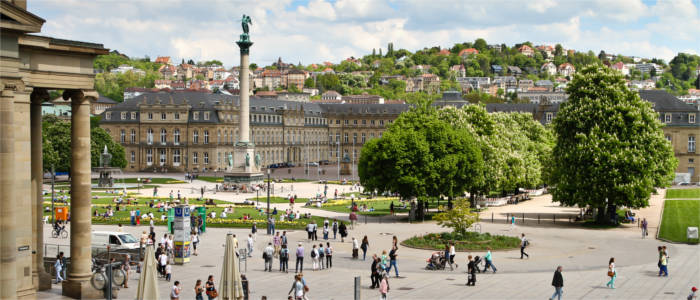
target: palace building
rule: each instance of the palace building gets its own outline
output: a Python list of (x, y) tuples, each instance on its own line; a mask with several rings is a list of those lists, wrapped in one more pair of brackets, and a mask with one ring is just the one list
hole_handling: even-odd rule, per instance
[[(128, 171), (211, 171), (224, 170), (227, 165), (227, 158), (239, 140), (238, 123), (239, 99), (236, 95), (183, 91), (179, 92), (155, 92), (145, 93), (108, 109), (101, 114), (101, 126), (117, 141), (125, 147)], [(326, 104), (285, 100), (287, 97), (270, 98), (253, 96), (250, 100), (250, 139), (255, 145), (255, 151), (260, 155), (263, 166), (280, 163), (303, 164), (307, 162), (335, 161), (346, 154), (356, 163), (362, 146), (370, 139), (382, 136), (383, 132), (399, 114), (410, 107), (405, 104)]]

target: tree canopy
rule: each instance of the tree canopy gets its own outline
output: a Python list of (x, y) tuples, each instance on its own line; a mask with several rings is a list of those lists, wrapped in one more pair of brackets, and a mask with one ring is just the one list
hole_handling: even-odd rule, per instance
[(600, 65), (595, 65), (583, 69), (574, 76), (567, 89), (569, 100), (561, 105), (558, 115), (554, 120), (554, 130), (556, 134), (556, 144), (553, 150), (551, 183), (554, 187), (552, 199), (565, 205), (589, 206), (600, 209), (598, 221), (602, 221), (604, 208), (612, 214), (615, 206), (623, 205), (636, 208), (648, 206), (649, 197), (654, 188), (666, 186), (671, 182), (677, 162), (670, 144), (664, 137), (661, 124), (650, 103), (641, 99), (637, 93), (629, 90), (622, 75)]

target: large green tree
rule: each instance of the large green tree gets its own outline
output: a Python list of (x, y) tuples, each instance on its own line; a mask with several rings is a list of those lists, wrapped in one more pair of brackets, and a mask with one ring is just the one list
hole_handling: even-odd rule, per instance
[[(66, 121), (61, 120), (53, 116), (48, 115), (43, 117), (42, 127), (43, 133), (43, 168), (50, 171), (52, 165), (56, 168), (54, 170), (63, 172), (70, 171), (71, 159), (71, 123)], [(124, 148), (120, 144), (116, 143), (106, 131), (99, 127), (91, 126), (91, 166), (96, 168), (99, 164), (100, 155), (106, 145), (110, 154), (112, 154), (111, 166), (123, 168), (127, 165)]]
[(472, 132), (457, 129), (447, 122), (439, 118), (435, 108), (423, 104), (400, 115), (391, 127), (384, 133), (382, 138), (371, 140), (363, 147), (358, 167), (360, 179), (363, 185), (370, 190), (399, 192), (403, 198), (427, 196), (458, 196), (475, 186), (481, 185), (483, 180), (482, 172), (483, 166), (481, 151)]
[(622, 75), (601, 65), (594, 65), (585, 68), (575, 75), (567, 89), (569, 100), (562, 105), (554, 122), (554, 130), (556, 134), (556, 144), (553, 150), (552, 169), (553, 200), (568, 205), (588, 206), (598, 209), (598, 222), (605, 222), (613, 216), (617, 206), (624, 206), (636, 208), (646, 207), (651, 193), (655, 187), (667, 186), (671, 182), (677, 163), (670, 143), (665, 140), (660, 122), (650, 103), (641, 99), (637, 93), (629, 90)]

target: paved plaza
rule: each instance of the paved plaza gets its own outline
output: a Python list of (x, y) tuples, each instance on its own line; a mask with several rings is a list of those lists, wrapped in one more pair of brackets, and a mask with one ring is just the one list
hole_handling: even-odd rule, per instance
[[(663, 243), (652, 238), (656, 231), (663, 199), (662, 195), (653, 196), (650, 207), (637, 211), (638, 216), (645, 217), (650, 221), (650, 238), (642, 240), (639, 229), (633, 225), (607, 230), (585, 229), (562, 222), (541, 221), (526, 216), (526, 225), (520, 224), (513, 230), (503, 222), (490, 222), (491, 213), (502, 216), (507, 213), (526, 214), (576, 214), (577, 209), (561, 208), (546, 195), (519, 204), (488, 209), (482, 215), (482, 232), (515, 236), (525, 232), (532, 245), (526, 249), (531, 258), (520, 260), (519, 249), (492, 252), (498, 273), (477, 274), (476, 287), (466, 287), (466, 257), (471, 254), (483, 256), (484, 252), (460, 252), (455, 259), (459, 266), (455, 271), (429, 271), (424, 268), (431, 251), (398, 246), (398, 267), (401, 278), (390, 278), (389, 299), (548, 299), (554, 291), (551, 285), (553, 272), (557, 265), (563, 265), (564, 287), (564, 299), (685, 299), (691, 287), (700, 285), (700, 247), (691, 245)], [(293, 251), (297, 242), (302, 242), (307, 254), (304, 266), (304, 275), (310, 290), (308, 297), (312, 299), (353, 299), (353, 278), (360, 275), (362, 283), (361, 291), (362, 299), (377, 299), (379, 291), (370, 289), (370, 261), (351, 260), (351, 241), (329, 240), (334, 248), (333, 268), (329, 270), (311, 271), (311, 262), (308, 253), (311, 247), (304, 231), (289, 231), (289, 242)], [(209, 274), (214, 275), (218, 286), (225, 236), (229, 232), (237, 234), (240, 246), (244, 246), (249, 229), (210, 228), (200, 241), (200, 256), (192, 256), (189, 264), (173, 267), (173, 280), (179, 280), (183, 286), (182, 299), (194, 299), (193, 287), (197, 278), (205, 281)], [(247, 263), (247, 271), (243, 270), (250, 281), (251, 299), (259, 299), (263, 296), (273, 299), (285, 299), (293, 281), (293, 273), (263, 272), (262, 249), (272, 240), (261, 229), (258, 234), (253, 256)], [(396, 235), (400, 241), (415, 235), (446, 230), (431, 222), (412, 224), (401, 222), (386, 223), (392, 218), (386, 216), (382, 224), (371, 218), (369, 224), (359, 223), (350, 231), (349, 236), (360, 239), (367, 234), (370, 244), (368, 255), (390, 250), (392, 236)], [(324, 186), (308, 182), (292, 184), (277, 184), (276, 189), (284, 187), (283, 197), (289, 192), (302, 197), (314, 196)], [(669, 254), (669, 277), (657, 277), (657, 253), (655, 248), (660, 245), (667, 245)], [(615, 257), (618, 271), (616, 290), (605, 288), (607, 264), (610, 257)], [(159, 189), (160, 196), (165, 196), (171, 190), (186, 190), (215, 184), (200, 181), (189, 184), (162, 185)], [(118, 296), (122, 299), (134, 299), (139, 275), (132, 272), (128, 289), (121, 289)], [(233, 202), (240, 202), (256, 194), (219, 193), (205, 196)], [(302, 212), (336, 218), (346, 218), (346, 215), (322, 210), (298, 208)], [(59, 285), (54, 285), (52, 291), (40, 293), (40, 298), (61, 299)], [(46, 243), (68, 244), (69, 240), (51, 239), (48, 225), (44, 228)], [(159, 278), (161, 297), (166, 298), (171, 284)], [(137, 236), (149, 226), (136, 227), (126, 226), (124, 230)], [(93, 230), (115, 230), (117, 226), (93, 225)], [(349, 186), (329, 186), (329, 196), (334, 189), (349, 191)], [(165, 233), (165, 227), (156, 227), (158, 238)], [(289, 204), (271, 204), (279, 209), (287, 208)], [(289, 264), (293, 271), (294, 259), (292, 250)], [(144, 196), (151, 196), (152, 190), (142, 190)], [(273, 270), (277, 270), (279, 265), (275, 259)], [(172, 173), (166, 177), (181, 178)]]

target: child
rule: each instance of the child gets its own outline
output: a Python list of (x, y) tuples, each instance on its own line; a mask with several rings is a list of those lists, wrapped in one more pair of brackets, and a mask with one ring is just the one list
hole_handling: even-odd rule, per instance
[(172, 266), (171, 264), (167, 264), (165, 267), (166, 279), (166, 281), (170, 282), (171, 276)]

